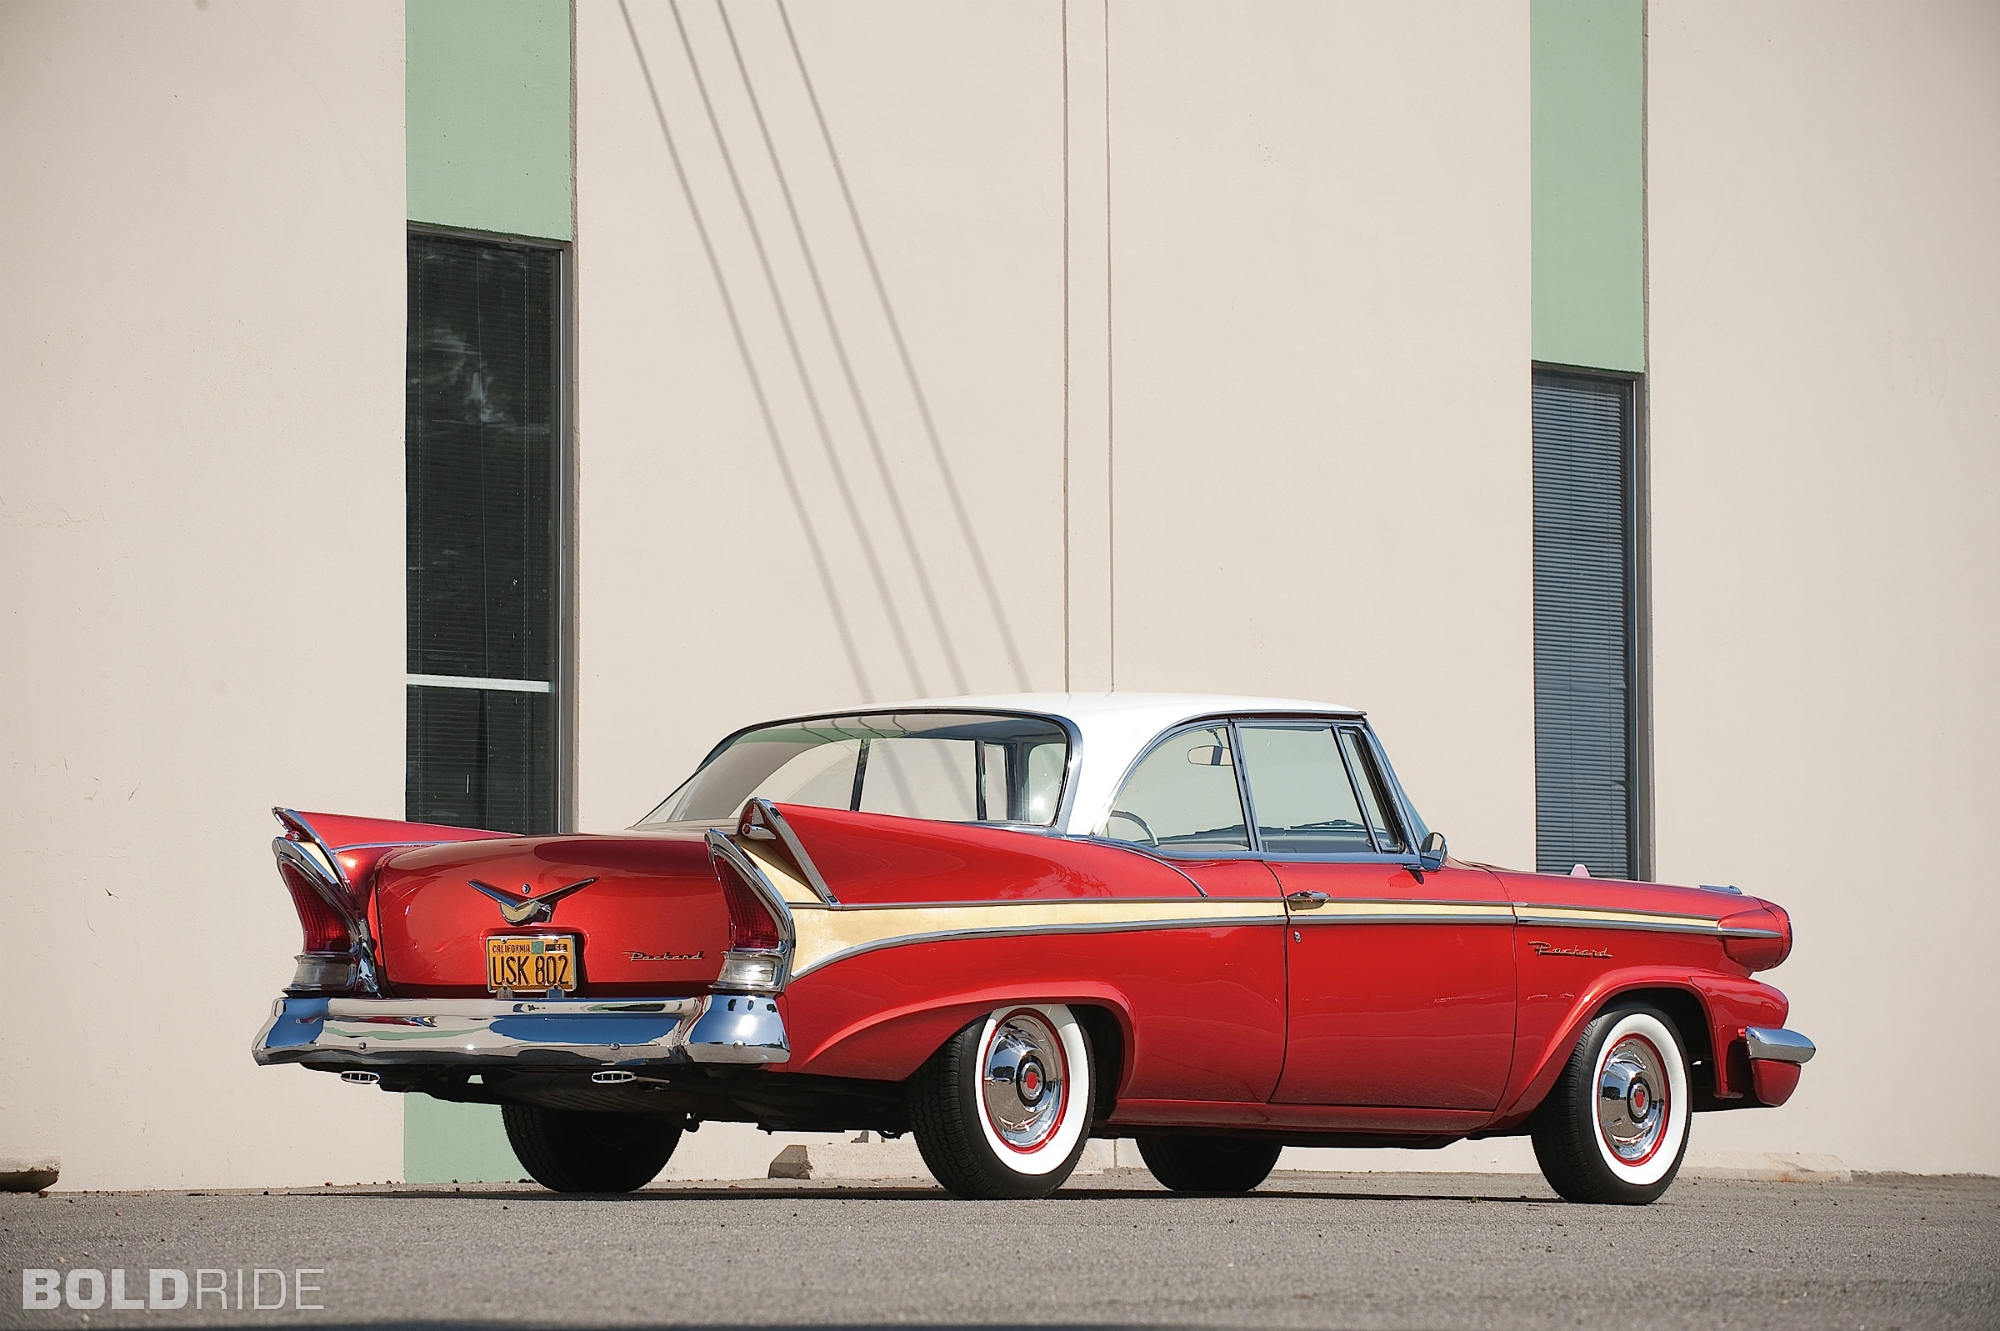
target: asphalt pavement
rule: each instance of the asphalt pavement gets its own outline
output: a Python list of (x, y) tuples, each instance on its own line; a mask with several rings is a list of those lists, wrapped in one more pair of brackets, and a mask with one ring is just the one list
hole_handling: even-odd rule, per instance
[[(1539, 1178), (1498, 1175), (1277, 1174), (1254, 1194), (1226, 1198), (1166, 1196), (1141, 1170), (1082, 1177), (1042, 1202), (967, 1203), (908, 1183), (661, 1184), (630, 1197), (566, 1199), (535, 1189), (401, 1187), (230, 1193), (161, 1192), (0, 1196), (0, 1326), (295, 1324), (456, 1328), (478, 1325), (619, 1326), (1456, 1327), (2000, 1327), (2000, 1179), (1861, 1175), (1843, 1184), (1682, 1181), (1650, 1208), (1588, 1208), (1559, 1202)], [(105, 1272), (106, 1305), (94, 1311), (23, 1309), (23, 1268)], [(147, 1297), (149, 1270), (174, 1270), (226, 1293), (176, 1310), (112, 1312), (110, 1274), (122, 1268), (127, 1300)], [(277, 1272), (286, 1282), (283, 1310), (252, 1308), (278, 1299)], [(94, 1290), (87, 1274), (74, 1284), (85, 1302)]]

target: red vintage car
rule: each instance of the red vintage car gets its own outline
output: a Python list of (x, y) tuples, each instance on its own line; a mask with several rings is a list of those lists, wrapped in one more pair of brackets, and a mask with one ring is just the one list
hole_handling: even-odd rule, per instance
[(936, 1179), (961, 1197), (1039, 1197), (1066, 1179), (1089, 1137), (1135, 1137), (1151, 1172), (1172, 1189), (1223, 1193), (1257, 1187), (1286, 1145), (1437, 1147), (1462, 1138), (1529, 1134), (1550, 1184), (1572, 1201), (1643, 1204), (1669, 1187), (1686, 1149), (1692, 1112), (1784, 1104), (1814, 1046), (1785, 1027), (1787, 998), (1751, 976), (1782, 963), (1792, 943), (1786, 912), (1737, 890), (1523, 873), (1457, 861), (1417, 814), (1362, 712), (1312, 703), (1246, 698), (1107, 694), (966, 698), (779, 721), (733, 733), (645, 821), (619, 834), (527, 836), (282, 810), (275, 856), (306, 934), (295, 977), (254, 1043), (259, 1063), (299, 1063), (393, 1091), (500, 1105), (513, 1149), (536, 1180), (557, 1191), (624, 1192), (651, 1181), (691, 1126), (738, 1120), (777, 1130), (911, 1132)]

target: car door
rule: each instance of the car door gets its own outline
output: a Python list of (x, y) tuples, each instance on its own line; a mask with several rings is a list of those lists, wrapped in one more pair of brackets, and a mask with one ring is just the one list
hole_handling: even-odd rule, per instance
[(1278, 883), (1252, 847), (1226, 721), (1211, 721), (1174, 729), (1155, 741), (1128, 774), (1099, 835), (1170, 864), (1214, 906), (1219, 918), (1215, 928), (1181, 928), (1162, 936), (1154, 954), (1160, 968), (1145, 1018), (1148, 1037), (1136, 1051), (1131, 1095), (1178, 1101), (1268, 1102), (1285, 1059), (1285, 914), (1278, 902)]
[(1497, 1107), (1512, 1060), (1516, 1002), (1511, 909), (1491, 873), (1455, 864), (1423, 872), (1413, 850), (1414, 835), (1367, 728), (1357, 721), (1243, 719), (1233, 726), (1258, 851), (1279, 882), (1288, 904), (1286, 1060), (1273, 1100), (1282, 1103), (1487, 1110)]

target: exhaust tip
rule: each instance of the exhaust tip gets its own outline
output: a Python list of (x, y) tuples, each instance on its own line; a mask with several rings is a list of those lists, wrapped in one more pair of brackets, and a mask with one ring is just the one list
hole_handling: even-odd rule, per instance
[(623, 1070), (606, 1070), (591, 1073), (591, 1081), (596, 1084), (603, 1085), (618, 1085), (630, 1083), (637, 1080), (637, 1075), (631, 1072)]
[(380, 1074), (372, 1071), (356, 1070), (348, 1070), (340, 1074), (342, 1080), (347, 1083), (361, 1085), (374, 1085), (379, 1083), (381, 1079)]

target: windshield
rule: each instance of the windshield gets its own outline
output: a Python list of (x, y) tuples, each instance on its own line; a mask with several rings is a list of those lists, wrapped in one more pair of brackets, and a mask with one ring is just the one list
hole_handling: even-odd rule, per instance
[(925, 712), (860, 714), (790, 722), (745, 732), (730, 740), (640, 824), (734, 821), (749, 798), (947, 821), (1050, 825), (1056, 817), (1068, 764), (1069, 740), (1064, 727), (1049, 718), (980, 713)]

